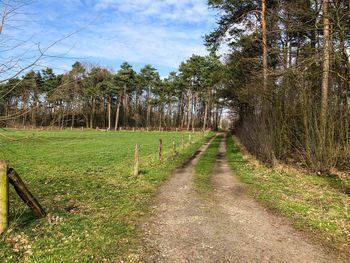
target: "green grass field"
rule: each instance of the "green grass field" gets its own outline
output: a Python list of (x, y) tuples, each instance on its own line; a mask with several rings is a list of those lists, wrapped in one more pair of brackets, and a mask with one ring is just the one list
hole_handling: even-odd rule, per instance
[[(1, 237), (0, 248), (0, 262), (93, 262), (127, 260), (137, 260), (138, 237), (140, 233), (137, 227), (148, 207), (149, 203), (159, 184), (167, 179), (170, 171), (187, 159), (198, 147), (210, 138), (212, 134), (191, 145), (188, 144), (188, 134), (184, 134), (186, 148), (181, 151), (181, 138), (183, 133), (122, 132), (70, 131), (39, 131), (7, 130), (0, 133), (9, 137), (1, 137), (1, 159), (10, 160), (10, 166), (16, 170), (49, 215), (45, 218), (37, 220), (11, 187), (10, 194), (10, 229)], [(136, 142), (140, 144), (140, 175), (136, 177), (131, 176)], [(158, 161), (158, 147), (159, 139), (163, 139), (163, 162)], [(172, 137), (176, 138), (178, 155), (172, 156)]]
[(218, 152), (218, 148), (223, 135), (218, 135), (212, 142), (209, 146), (207, 150), (201, 155), (200, 159), (195, 167), (194, 180), (194, 185), (196, 189), (200, 194), (205, 195), (209, 192), (214, 190), (211, 183), (211, 179), (213, 170), (216, 163), (216, 159)]
[(336, 179), (313, 175), (288, 173), (274, 170), (263, 166), (256, 166), (243, 156), (238, 146), (234, 141), (232, 136), (227, 136), (227, 151), (228, 159), (234, 173), (240, 180), (240, 181), (248, 186), (249, 193), (270, 208), (292, 219), (295, 226), (301, 229), (306, 230), (322, 241), (335, 248), (350, 255), (350, 197), (334, 185), (336, 185)]

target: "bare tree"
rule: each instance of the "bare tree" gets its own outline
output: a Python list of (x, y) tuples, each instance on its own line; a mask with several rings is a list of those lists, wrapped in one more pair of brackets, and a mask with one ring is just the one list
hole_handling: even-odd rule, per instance
[(24, 10), (29, 5), (35, 1), (31, 0), (8, 0), (6, 1), (0, 1), (0, 14), (1, 18), (0, 27), (0, 57), (2, 57), (2, 61), (0, 65), (0, 84), (17, 77), (26, 71), (37, 65), (43, 59), (49, 57), (60, 57), (58, 56), (51, 56), (47, 53), (53, 46), (77, 33), (87, 26), (81, 28), (57, 39), (45, 46), (42, 46), (41, 43), (30, 43), (34, 36), (31, 36), (24, 40), (18, 39), (12, 36), (16, 31), (19, 32), (24, 29), (22, 23), (28, 24), (28, 22), (23, 18), (26, 14)]

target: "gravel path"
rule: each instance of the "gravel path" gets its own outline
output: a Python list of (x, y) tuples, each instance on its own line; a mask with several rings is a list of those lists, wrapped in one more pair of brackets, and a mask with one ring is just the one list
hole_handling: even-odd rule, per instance
[(201, 147), (191, 159), (175, 171), (171, 179), (159, 189), (156, 201), (151, 216), (143, 226), (145, 234), (143, 242), (142, 262), (289, 262), (343, 262), (336, 255), (327, 253), (322, 247), (313, 244), (285, 222), (282, 218), (271, 214), (255, 201), (245, 195), (243, 189), (232, 174), (226, 159), (226, 153), (225, 138), (220, 145), (212, 180), (215, 191), (210, 198), (204, 198), (198, 195), (192, 188), (192, 177), (194, 168), (202, 153), (207, 148), (209, 143)]

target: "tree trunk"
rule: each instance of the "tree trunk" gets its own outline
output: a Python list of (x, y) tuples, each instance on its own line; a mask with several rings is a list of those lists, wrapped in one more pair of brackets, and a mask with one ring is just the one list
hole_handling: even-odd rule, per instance
[(140, 126), (140, 121), (141, 117), (140, 116), (139, 103), (140, 99), (140, 95), (138, 93), (136, 94), (135, 105), (134, 109), (135, 115), (135, 126), (138, 127)]
[(36, 126), (37, 124), (36, 116), (37, 114), (37, 106), (38, 100), (36, 92), (35, 92), (33, 97), (34, 97), (33, 105), (32, 114), (32, 125)]
[(27, 113), (26, 114), (27, 108), (27, 99), (24, 99), (23, 104), (22, 110), (23, 112), (23, 118), (22, 125), (24, 126), (26, 125), (26, 121)]
[(147, 125), (146, 123), (147, 128), (150, 128), (150, 121), (151, 109), (151, 105), (149, 104), (150, 96), (150, 91), (148, 87), (147, 89), (147, 112), (146, 121)]
[(122, 92), (120, 92), (118, 103), (116, 116), (115, 125), (115, 129), (117, 132), (118, 128), (118, 123), (119, 119), (120, 109), (122, 98)]
[(326, 127), (327, 119), (328, 97), (329, 74), (330, 65), (330, 61), (329, 30), (328, 5), (328, 0), (322, 0), (323, 18), (324, 29), (323, 30), (324, 37), (323, 64), (322, 88), (321, 106), (320, 127), (321, 149), (323, 151), (325, 150), (326, 138)]
[(190, 129), (191, 119), (191, 110), (192, 112), (191, 105), (191, 80), (189, 81), (188, 96), (188, 107), (187, 122), (187, 131), (191, 130)]
[(91, 105), (90, 120), (90, 127), (92, 130), (94, 122), (95, 106), (95, 99), (94, 101), (93, 97), (91, 97)]
[(218, 123), (219, 111), (219, 107), (218, 102), (215, 106), (215, 114), (214, 119), (215, 117), (214, 126), (214, 130), (217, 131), (218, 129)]
[(206, 129), (207, 116), (208, 114), (207, 115), (208, 110), (209, 98), (209, 89), (208, 92), (205, 104), (204, 120), (203, 123), (203, 131), (207, 130)]
[(167, 122), (168, 127), (171, 127), (172, 115), (171, 117), (172, 113), (171, 104), (170, 100), (171, 96), (170, 94), (169, 99), (167, 113), (168, 124)]
[(179, 116), (178, 117), (178, 122), (179, 128), (182, 128), (183, 122), (182, 124), (183, 108), (183, 100), (184, 94), (185, 93), (181, 92), (181, 98), (178, 111)]
[(263, 84), (264, 92), (266, 91), (267, 87), (267, 79), (268, 74), (267, 70), (268, 66), (267, 59), (267, 38), (266, 19), (266, 5), (265, 0), (261, 0), (261, 5), (262, 9), (261, 18), (262, 34), (263, 48)]
[(196, 120), (198, 115), (197, 111), (198, 97), (199, 94), (197, 93), (199, 93), (198, 90), (197, 90), (195, 94), (194, 108), (194, 112), (192, 120), (192, 127), (193, 129), (196, 125)]
[(73, 101), (72, 108), (72, 119), (71, 126), (73, 129), (75, 122), (75, 108), (74, 107), (75, 103)]
[(109, 95), (108, 102), (108, 131), (110, 131), (111, 127), (111, 98)]
[(124, 85), (124, 107), (123, 111), (124, 115), (123, 113), (124, 117), (123, 122), (124, 122), (123, 124), (124, 128), (126, 128), (127, 120), (126, 121), (127, 115), (127, 103), (126, 88), (126, 82)]
[(100, 111), (101, 109), (101, 127), (105, 127), (105, 99), (103, 96), (101, 99)]

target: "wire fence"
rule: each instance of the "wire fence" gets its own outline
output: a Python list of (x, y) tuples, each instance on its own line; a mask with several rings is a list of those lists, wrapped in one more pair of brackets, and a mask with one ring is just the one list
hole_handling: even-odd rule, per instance
[[(65, 163), (64, 159), (66, 160), (71, 158), (75, 160), (80, 159), (83, 163), (87, 159), (95, 164), (97, 159), (88, 159), (92, 157), (110, 159), (110, 162), (121, 162), (132, 161), (136, 143), (140, 144), (140, 158), (154, 158), (158, 156), (159, 144), (159, 139), (163, 140), (162, 150), (164, 156), (172, 152), (172, 148), (173, 138), (175, 138), (177, 150), (181, 149), (182, 141), (183, 136), (184, 145), (188, 145), (189, 141), (209, 133), (187, 133), (177, 132), (173, 133), (163, 132), (157, 132), (143, 133), (146, 137), (142, 136), (138, 140), (135, 133), (135, 137), (124, 133), (127, 141), (113, 140), (123, 133), (118, 132), (114, 133), (105, 133), (113, 138), (109, 141), (101, 140), (100, 135), (95, 136), (93, 131), (86, 130), (76, 135), (73, 133), (67, 133), (63, 136), (56, 137), (46, 133), (36, 134), (32, 137), (25, 140), (9, 141), (0, 141), (3, 144), (0, 151), (1, 159), (10, 159), (12, 166), (35, 165), (49, 165), (52, 163)], [(23, 131), (25, 132), (17, 135), (17, 137), (22, 137), (29, 131)], [(44, 155), (40, 154), (44, 151)]]
[[(47, 180), (53, 179), (66, 169), (62, 167), (68, 160), (68, 165), (75, 161), (84, 163), (88, 160), (95, 164), (100, 162), (100, 157), (108, 157), (108, 166), (105, 162), (96, 167), (86, 165), (86, 169), (92, 171), (95, 176), (97, 172), (117, 173), (129, 177), (133, 175), (138, 176), (140, 171), (144, 168), (152, 166), (161, 162), (167, 162), (189, 147), (207, 136), (209, 132), (204, 133), (147, 133), (147, 137), (142, 137), (145, 143), (137, 142), (135, 151), (135, 142), (139, 140), (136, 135), (131, 136), (130, 134), (118, 140), (120, 144), (113, 144), (118, 141), (102, 140), (97, 140), (92, 143), (81, 135), (71, 137), (64, 143), (54, 141), (61, 137), (37, 137), (31, 142), (21, 140), (9, 142), (2, 149), (3, 159), (10, 159), (10, 167), (15, 169), (25, 176), (26, 172), (30, 173), (34, 170), (40, 170), (41, 179), (32, 176), (32, 180), (39, 181), (44, 178), (46, 179), (40, 182), (46, 184)], [(37, 201), (26, 188), (22, 180), (14, 169), (9, 169), (14, 171), (13, 177), (18, 179), (16, 191), (35, 214), (45, 216), (46, 214)], [(21, 217), (25, 210), (18, 208), (11, 220), (17, 220)], [(45, 145), (47, 151), (40, 157), (31, 155), (30, 152), (42, 152)], [(8, 221), (1, 224), (2, 219), (0, 217), (0, 231), (1, 233), (8, 227)], [(7, 203), (7, 207), (3, 209), (0, 202), (0, 215), (2, 210), (7, 210), (7, 215), (2, 217), (7, 219), (9, 198), (1, 203)], [(74, 168), (68, 166), (66, 172), (75, 174)], [(49, 170), (55, 166), (61, 167), (52, 174)], [(102, 142), (102, 146), (98, 149), (95, 147)], [(11, 176), (5, 172), (5, 178)], [(9, 190), (7, 185), (6, 190), (8, 196)], [(105, 146), (110, 146), (107, 150), (103, 148)], [(23, 149), (29, 150), (29, 153), (23, 151)], [(125, 142), (125, 138), (129, 138), (129, 141)], [(88, 150), (81, 151), (89, 146)], [(91, 167), (97, 168), (95, 170), (91, 170)], [(65, 161), (62, 161), (63, 154)], [(78, 141), (83, 139), (83, 143)], [(12, 147), (17, 148), (12, 151)], [(47, 166), (43, 170), (43, 165)], [(114, 133), (113, 137), (118, 135)], [(12, 178), (12, 184), (15, 182)], [(123, 148), (119, 149), (122, 144)], [(22, 189), (19, 193), (18, 189)], [(92, 136), (87, 135), (88, 138)]]

